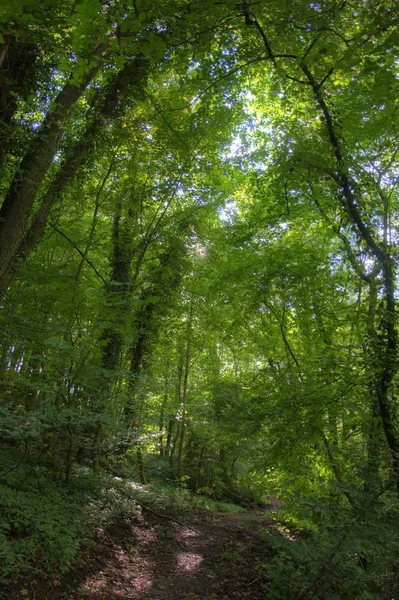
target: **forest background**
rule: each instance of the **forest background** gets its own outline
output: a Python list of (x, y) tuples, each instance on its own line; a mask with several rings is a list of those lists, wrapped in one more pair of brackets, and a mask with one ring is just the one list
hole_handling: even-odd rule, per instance
[(4, 582), (22, 572), (45, 569), (66, 570), (83, 544), (81, 523), (98, 523), (109, 511), (137, 511), (130, 481), (163, 483), (157, 493), (167, 504), (171, 481), (185, 493), (250, 504), (272, 494), (285, 502), (279, 517), (306, 534), (294, 543), (275, 538), (276, 554), (270, 572), (272, 598), (392, 598), (398, 587), (399, 434), (397, 412), (398, 276), (398, 7), (394, 1), (229, 1), (135, 1), (5, 0), (0, 9), (0, 181), (1, 473), (1, 577)]

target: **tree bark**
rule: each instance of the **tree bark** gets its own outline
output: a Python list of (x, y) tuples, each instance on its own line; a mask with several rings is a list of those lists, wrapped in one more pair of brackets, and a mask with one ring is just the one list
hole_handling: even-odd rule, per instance
[(188, 382), (190, 366), (191, 341), (192, 327), (192, 307), (191, 305), (187, 328), (187, 336), (184, 360), (183, 385), (181, 397), (180, 422), (180, 431), (177, 464), (177, 477), (180, 482), (183, 476), (183, 454), (185, 437), (186, 425), (187, 395), (188, 397)]
[(128, 63), (114, 78), (105, 91), (100, 90), (92, 106), (93, 116), (91, 121), (79, 140), (74, 143), (67, 149), (65, 158), (58, 172), (41, 200), (37, 210), (33, 217), (28, 229), (23, 235), (18, 247), (8, 265), (7, 269), (0, 278), (0, 297), (5, 295), (11, 285), (20, 272), (23, 266), (43, 236), (51, 211), (92, 152), (99, 135), (106, 125), (109, 114), (116, 111), (121, 102), (125, 100), (132, 87), (135, 87), (135, 93), (140, 92), (147, 71), (143, 60), (139, 59)]
[(16, 140), (15, 132), (16, 128), (12, 120), (18, 105), (18, 100), (26, 98), (35, 85), (36, 75), (35, 65), (37, 62), (39, 51), (37, 44), (24, 42), (17, 40), (15, 36), (7, 35), (3, 44), (0, 45), (0, 168), (2, 167), (7, 153), (11, 148), (21, 150), (21, 140)]
[(106, 48), (106, 45), (100, 45), (92, 55), (97, 58), (97, 63), (85, 75), (83, 79), (79, 84), (75, 84), (72, 78), (68, 81), (58, 95), (26, 154), (13, 180), (0, 210), (0, 288), (4, 287), (3, 280), (28, 229), (28, 223), (37, 194), (58, 149), (73, 107), (100, 68)]

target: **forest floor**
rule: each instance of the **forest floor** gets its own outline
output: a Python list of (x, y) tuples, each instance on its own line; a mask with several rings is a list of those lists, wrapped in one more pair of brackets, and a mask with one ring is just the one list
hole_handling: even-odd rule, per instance
[(177, 522), (145, 510), (140, 518), (129, 524), (120, 524), (107, 531), (99, 529), (97, 533), (97, 544), (84, 560), (59, 580), (37, 581), (10, 591), (7, 600), (227, 600), (241, 599), (260, 600), (267, 598), (268, 584), (265, 565), (271, 558), (263, 537), (266, 529), (276, 529), (271, 513), (267, 511), (251, 511), (235, 514), (224, 514), (196, 513), (187, 518), (187, 523)]

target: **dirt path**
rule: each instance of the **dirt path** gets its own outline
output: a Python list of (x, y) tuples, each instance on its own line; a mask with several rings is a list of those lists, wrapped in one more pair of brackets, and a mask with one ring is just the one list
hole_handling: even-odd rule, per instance
[(263, 565), (268, 561), (267, 548), (262, 538), (262, 531), (271, 523), (270, 514), (252, 511), (234, 515), (222, 514), (198, 516), (190, 519), (190, 524), (195, 530), (147, 512), (133, 523), (119, 526), (108, 532), (98, 531), (98, 548), (84, 562), (74, 569), (61, 581), (54, 580), (46, 583), (32, 583), (28, 589), (16, 590), (7, 597), (11, 600), (121, 600), (229, 600), (238, 599), (265, 600), (267, 596), (267, 577)]

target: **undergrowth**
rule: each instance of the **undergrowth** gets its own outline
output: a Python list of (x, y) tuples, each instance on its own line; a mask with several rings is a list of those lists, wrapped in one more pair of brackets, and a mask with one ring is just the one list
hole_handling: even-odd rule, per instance
[(135, 499), (135, 495), (128, 485), (104, 473), (97, 473), (85, 468), (76, 469), (68, 487), (52, 480), (50, 471), (43, 467), (29, 471), (25, 468), (19, 469), (2, 478), (0, 489), (0, 581), (4, 583), (24, 573), (41, 574), (65, 572), (78, 555), (79, 549), (91, 542), (95, 528), (99, 526), (106, 527), (115, 522), (136, 517), (140, 512), (140, 508)]
[(398, 512), (396, 502), (388, 496), (373, 504), (355, 509), (334, 506), (318, 498), (297, 501), (282, 509), (277, 518), (284, 523), (282, 527), (277, 526), (275, 533), (269, 531), (265, 537), (265, 543), (274, 550), (274, 557), (269, 565), (265, 565), (270, 582), (270, 600), (392, 600), (399, 597), (399, 543), (397, 534)]
[(24, 464), (8, 472), (7, 465), (17, 464), (17, 457), (9, 455), (0, 457), (3, 467), (3, 475), (0, 486), (0, 582), (5, 583), (21, 575), (59, 574), (67, 571), (69, 566), (77, 559), (79, 552), (91, 544), (97, 527), (107, 528), (118, 522), (134, 519), (140, 514), (142, 505), (162, 514), (179, 515), (186, 514), (197, 508), (215, 512), (239, 512), (245, 509), (239, 506), (193, 494), (183, 486), (178, 487), (162, 481), (143, 486), (129, 479), (120, 478), (100, 470), (96, 471), (87, 467), (78, 466), (73, 470), (69, 486), (53, 479), (51, 469), (44, 466), (31, 468)]

